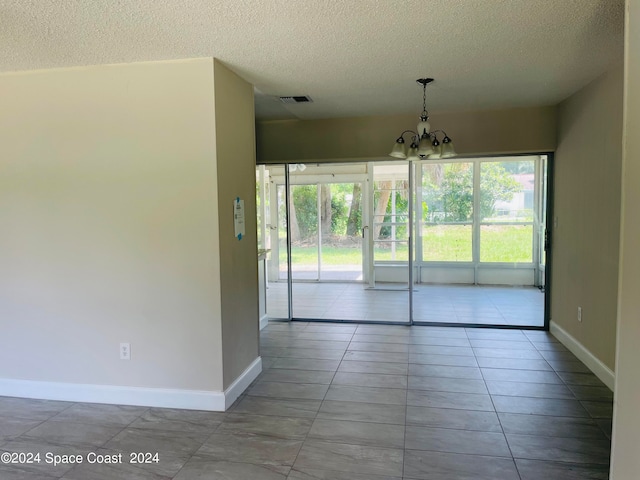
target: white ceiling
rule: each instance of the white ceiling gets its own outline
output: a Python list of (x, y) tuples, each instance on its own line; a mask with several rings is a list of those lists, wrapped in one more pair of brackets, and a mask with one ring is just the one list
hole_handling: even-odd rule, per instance
[[(485, 109), (557, 104), (622, 59), (624, 0), (179, 0), (0, 0), (0, 72), (72, 66), (210, 56), (217, 57), (256, 86), (256, 111), (258, 118), (323, 118), (420, 112), (423, 92), (414, 80), (426, 76), (437, 79), (427, 90), (427, 108), (432, 111)], [(315, 103), (285, 106), (273, 97), (283, 95), (310, 95)]]

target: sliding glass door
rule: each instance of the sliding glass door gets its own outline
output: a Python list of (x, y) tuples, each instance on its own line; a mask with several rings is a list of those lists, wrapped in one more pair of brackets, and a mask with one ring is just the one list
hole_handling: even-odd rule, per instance
[(362, 211), (361, 193), (363, 183), (359, 181), (340, 183), (330, 181), (313, 167), (306, 167), (304, 175), (291, 175), (291, 206), (289, 211), (291, 226), (291, 267), (293, 283), (292, 290), (293, 317), (303, 319), (338, 320), (349, 314), (356, 319), (365, 320), (363, 310), (353, 311), (353, 292), (362, 290), (363, 270)]
[[(267, 306), (270, 318), (285, 318), (396, 323), (452, 323), (527, 326), (543, 326), (543, 312), (544, 300), (535, 287), (544, 288), (546, 260), (547, 157), (533, 156), (441, 159), (413, 162), (398, 161), (339, 164), (268, 166), (258, 177), (265, 187), (257, 190), (262, 224), (258, 236), (267, 250)], [(480, 286), (484, 289), (471, 290), (468, 286)]]
[(362, 195), (364, 187), (362, 181), (340, 183), (334, 182), (320, 183), (319, 219), (320, 263), (320, 280), (340, 282), (360, 282), (364, 281), (363, 270), (363, 253), (364, 245), (362, 233), (363, 203)]
[(410, 170), (413, 166), (408, 162), (396, 162), (387, 164), (369, 163), (371, 219), (371, 229), (367, 232), (372, 254), (369, 258), (371, 301), (368, 308), (368, 320), (372, 321), (396, 323), (410, 323), (410, 300), (409, 287), (411, 283), (410, 260), (412, 253), (411, 235), (412, 191)]
[[(414, 317), (415, 322), (526, 326), (544, 326), (544, 297), (536, 289), (544, 275), (544, 244), (546, 197), (545, 181), (547, 156), (521, 156), (420, 162), (417, 172), (416, 213), (416, 285)], [(442, 285), (475, 285), (475, 289), (458, 290), (454, 299)]]

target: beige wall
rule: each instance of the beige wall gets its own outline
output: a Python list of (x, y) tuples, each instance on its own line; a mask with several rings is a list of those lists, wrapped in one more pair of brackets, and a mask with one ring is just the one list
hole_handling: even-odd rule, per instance
[[(418, 119), (417, 115), (403, 115), (311, 120), (264, 121), (257, 124), (257, 162), (262, 163), (277, 163), (293, 161), (325, 161), (387, 158), (397, 137), (406, 129), (415, 129)], [(556, 117), (555, 106), (504, 110), (433, 114), (430, 119), (432, 130), (444, 129), (454, 141), (457, 152), (465, 155), (548, 152), (556, 149)]]
[[(0, 378), (93, 384), (203, 390), (222, 390), (222, 359), (218, 207), (212, 59), (105, 66), (0, 75), (0, 149), (0, 226)], [(132, 361), (119, 360), (119, 342), (131, 342)]]
[[(621, 156), (622, 102), (623, 74), (622, 65), (601, 77), (559, 105), (559, 138), (555, 161), (554, 216), (557, 221), (553, 228), (553, 239), (551, 319), (577, 340), (610, 369), (614, 369), (617, 297)], [(582, 323), (577, 322), (577, 307), (582, 306)]]
[(625, 115), (623, 153), (623, 189), (620, 270), (620, 290), (618, 308), (618, 342), (616, 368), (616, 379), (611, 475), (611, 480), (624, 480), (637, 478), (640, 471), (640, 457), (637, 450), (640, 443), (640, 376), (637, 371), (640, 364), (640, 288), (640, 252), (638, 247), (640, 236), (640, 222), (637, 217), (640, 204), (640, 109), (640, 20), (640, 0), (628, 0), (627, 5), (625, 79)]
[[(220, 234), (220, 266), (221, 280), (224, 388), (228, 387), (258, 356), (259, 333), (258, 324), (257, 243), (256, 218), (254, 116), (253, 86), (236, 75), (216, 60), (214, 64), (215, 91), (216, 141)], [(233, 201), (238, 197), (244, 200), (246, 221), (244, 237), (240, 240), (234, 237)]]

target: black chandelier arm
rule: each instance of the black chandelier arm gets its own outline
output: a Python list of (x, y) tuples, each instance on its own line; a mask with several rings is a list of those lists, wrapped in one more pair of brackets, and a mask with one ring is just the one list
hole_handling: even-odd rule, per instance
[(414, 142), (416, 138), (419, 138), (419, 136), (415, 131), (411, 130), (406, 130), (404, 131), (403, 131), (396, 141), (396, 142), (400, 143), (404, 143), (404, 137), (403, 139), (404, 134), (409, 133), (413, 135), (411, 137)]
[(442, 134), (444, 138), (448, 138), (450, 139), (445, 131), (443, 130), (437, 129), (439, 130), (435, 130), (431, 132), (430, 131), (430, 135), (432, 135), (437, 138), (435, 134), (437, 133), (441, 133)]
[[(439, 129), (438, 130), (434, 130), (429, 132), (426, 132), (427, 136), (432, 139), (437, 139), (437, 133), (442, 133), (443, 137), (448, 138), (448, 134), (443, 130)], [(412, 135), (412, 139), (418, 138), (418, 139), (422, 136), (413, 130), (406, 130), (402, 132), (397, 141), (399, 141), (401, 138), (404, 143), (404, 138), (403, 138), (406, 133), (410, 133)]]

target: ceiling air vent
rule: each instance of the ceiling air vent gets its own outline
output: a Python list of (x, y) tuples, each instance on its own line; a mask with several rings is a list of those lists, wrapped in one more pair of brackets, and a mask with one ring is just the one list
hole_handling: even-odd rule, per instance
[(314, 101), (308, 96), (281, 96), (280, 98), (279, 96), (280, 101), (286, 104), (306, 103), (310, 103)]

